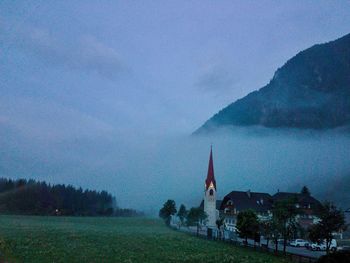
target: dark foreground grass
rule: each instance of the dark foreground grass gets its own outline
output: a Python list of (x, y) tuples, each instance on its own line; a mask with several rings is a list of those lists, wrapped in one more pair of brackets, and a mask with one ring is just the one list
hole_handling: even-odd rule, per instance
[(288, 262), (287, 260), (269, 254), (253, 251), (248, 249), (235, 247), (229, 244), (210, 241), (198, 238), (166, 228), (159, 220), (139, 218), (94, 218), (72, 217), (47, 217), (25, 216), (0, 216), (0, 261), (15, 262), (221, 262), (272, 262)]

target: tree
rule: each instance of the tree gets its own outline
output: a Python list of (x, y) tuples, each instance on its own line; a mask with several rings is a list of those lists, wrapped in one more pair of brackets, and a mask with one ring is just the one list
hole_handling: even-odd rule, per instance
[(164, 203), (162, 208), (160, 209), (159, 213), (159, 217), (160, 217), (164, 220), (166, 225), (169, 226), (170, 224), (171, 216), (175, 214), (177, 212), (176, 207), (175, 201), (169, 199)]
[(307, 186), (303, 186), (303, 188), (301, 190), (301, 194), (308, 195), (310, 196), (311, 194)]
[(282, 200), (276, 202), (273, 208), (273, 218), (276, 224), (276, 227), (280, 233), (283, 239), (283, 252), (286, 253), (286, 247), (288, 238), (290, 238), (295, 231), (297, 227), (296, 217), (301, 211), (297, 208), (296, 204), (297, 202), (296, 198), (292, 198), (288, 199)]
[(319, 215), (320, 221), (309, 229), (309, 236), (312, 241), (326, 240), (326, 249), (328, 255), (330, 248), (333, 237), (333, 233), (341, 230), (345, 230), (346, 228), (344, 213), (333, 204), (327, 201), (323, 203), (319, 209)]
[(219, 232), (219, 239), (221, 239), (223, 235), (222, 234), (223, 230), (222, 227), (225, 226), (224, 223), (225, 219), (224, 217), (220, 217), (220, 218), (216, 220), (216, 224)]
[(282, 233), (281, 226), (275, 217), (272, 217), (271, 222), (271, 234), (274, 240), (275, 246), (275, 251), (277, 254), (278, 250), (278, 240), (281, 236), (281, 231)]
[(250, 238), (254, 238), (257, 233), (258, 233), (259, 229), (259, 225), (258, 218), (256, 214), (253, 210), (247, 210), (240, 212), (237, 217), (237, 222), (236, 226), (238, 230), (240, 238), (245, 238), (245, 244), (247, 244), (247, 239)]
[(318, 243), (322, 237), (320, 236), (322, 236), (321, 232), (323, 232), (322, 228), (320, 224), (314, 224), (308, 228), (308, 236), (311, 242), (312, 241), (314, 243)]
[(261, 235), (263, 235), (266, 240), (266, 246), (268, 249), (269, 245), (269, 240), (274, 237), (273, 234), (273, 223), (274, 223), (272, 219), (267, 220), (261, 221), (259, 223), (259, 227)]
[(13, 181), (6, 179), (0, 179), (0, 213), (35, 215), (66, 215), (73, 216), (86, 215), (91, 216), (108, 215), (112, 215), (116, 207), (113, 202), (114, 198), (112, 195), (105, 191), (100, 192), (88, 190), (83, 191), (82, 188), (76, 188), (72, 186), (60, 185), (52, 185), (42, 182), (31, 180), (21, 179)]
[(190, 226), (197, 226), (197, 236), (199, 233), (200, 224), (205, 222), (208, 216), (207, 215), (201, 208), (191, 208), (188, 213), (187, 216), (187, 225)]
[(188, 211), (186, 209), (185, 205), (181, 204), (181, 205), (177, 214), (177, 215), (180, 220), (180, 228), (183, 224), (184, 226), (184, 222), (186, 218)]

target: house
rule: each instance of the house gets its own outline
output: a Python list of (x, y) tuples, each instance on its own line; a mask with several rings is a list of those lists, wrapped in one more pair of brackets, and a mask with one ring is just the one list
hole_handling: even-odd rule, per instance
[(301, 213), (297, 215), (297, 220), (300, 225), (305, 229), (318, 222), (319, 222), (319, 218), (316, 216), (318, 207), (320, 207), (321, 203), (316, 199), (313, 197), (308, 193), (299, 193), (281, 192), (277, 192), (276, 194), (272, 196), (273, 201), (274, 203), (278, 201), (290, 199), (295, 199), (296, 201), (296, 207), (300, 209)]
[(347, 209), (347, 211), (346, 209), (344, 213), (345, 217), (345, 221), (347, 225), (350, 225), (350, 208)]
[(233, 191), (226, 195), (221, 203), (220, 208), (220, 216), (224, 218), (227, 230), (236, 231), (236, 226), (237, 216), (239, 212), (250, 209), (254, 210), (257, 214), (260, 220), (265, 220), (271, 218), (272, 214), (271, 212), (272, 206), (272, 199), (271, 195), (266, 193), (252, 192), (250, 190), (246, 191)]
[(348, 239), (350, 238), (350, 208), (348, 208), (348, 209), (344, 211), (345, 220), (345, 224), (348, 226), (346, 230), (343, 234), (343, 238)]

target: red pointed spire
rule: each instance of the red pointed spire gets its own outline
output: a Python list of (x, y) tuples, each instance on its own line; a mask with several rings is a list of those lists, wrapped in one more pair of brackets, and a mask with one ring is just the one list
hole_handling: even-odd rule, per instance
[(212, 183), (216, 191), (216, 183), (214, 173), (213, 159), (212, 154), (212, 148), (211, 146), (210, 155), (208, 169), (207, 177), (205, 182), (206, 190), (208, 189), (211, 183)]

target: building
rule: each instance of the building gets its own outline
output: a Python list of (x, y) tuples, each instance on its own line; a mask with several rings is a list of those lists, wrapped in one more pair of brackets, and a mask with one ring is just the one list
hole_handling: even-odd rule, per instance
[(205, 182), (204, 195), (203, 204), (203, 208), (206, 213), (208, 216), (206, 225), (209, 227), (216, 227), (216, 220), (217, 220), (219, 216), (219, 212), (217, 208), (217, 193), (216, 182), (214, 174), (214, 169), (213, 160), (212, 149), (211, 147), (210, 154), (208, 168), (207, 176)]
[(271, 218), (272, 214), (271, 212), (272, 206), (272, 199), (271, 195), (266, 193), (252, 192), (250, 190), (246, 191), (233, 191), (226, 195), (221, 203), (220, 208), (220, 216), (225, 219), (225, 224), (227, 229), (236, 232), (236, 222), (238, 213), (242, 211), (250, 209), (254, 210), (257, 214), (260, 220), (265, 220)]
[(348, 227), (344, 233), (343, 234), (343, 238), (348, 239), (350, 238), (350, 208), (348, 208), (348, 209), (344, 211), (345, 221), (345, 222)]
[(348, 210), (345, 210), (344, 214), (345, 216), (345, 220), (346, 224), (350, 225), (350, 208), (346, 209)]
[(272, 218), (272, 211), (274, 204), (279, 201), (294, 198), (296, 201), (296, 207), (300, 209), (301, 213), (297, 215), (297, 222), (305, 229), (318, 222), (320, 220), (316, 215), (317, 208), (320, 204), (320, 202), (309, 194), (294, 193), (286, 192), (279, 192), (272, 196), (267, 193), (253, 192), (249, 191), (233, 191), (225, 196), (220, 206), (220, 216), (225, 218), (226, 228), (232, 231), (235, 231), (236, 220), (239, 212), (250, 209), (255, 211), (260, 221), (267, 220)]
[(273, 200), (273, 202), (275, 202), (288, 199), (295, 199), (296, 201), (296, 207), (300, 209), (302, 211), (301, 212), (297, 217), (298, 222), (302, 227), (306, 229), (311, 226), (311, 225), (316, 223), (319, 222), (319, 218), (316, 216), (316, 212), (317, 208), (322, 204), (320, 202), (309, 194), (305, 193), (297, 193), (281, 192), (277, 192), (276, 194), (272, 196)]
[(216, 228), (216, 221), (220, 218), (224, 218), (225, 225), (225, 229), (235, 232), (236, 230), (237, 215), (242, 211), (250, 209), (255, 211), (260, 221), (267, 220), (272, 218), (272, 211), (274, 204), (279, 201), (294, 198), (296, 201), (296, 207), (302, 211), (297, 217), (298, 223), (305, 229), (311, 225), (317, 223), (319, 219), (316, 215), (316, 210), (320, 203), (320, 202), (308, 193), (302, 193), (278, 192), (271, 196), (270, 194), (266, 193), (247, 191), (232, 191), (224, 197), (222, 201), (217, 199), (217, 186), (214, 174), (213, 156), (212, 147), (210, 151), (208, 170), (207, 176), (205, 181), (204, 194), (204, 198), (200, 205), (201, 208), (205, 211), (208, 216), (206, 224), (207, 228)]

